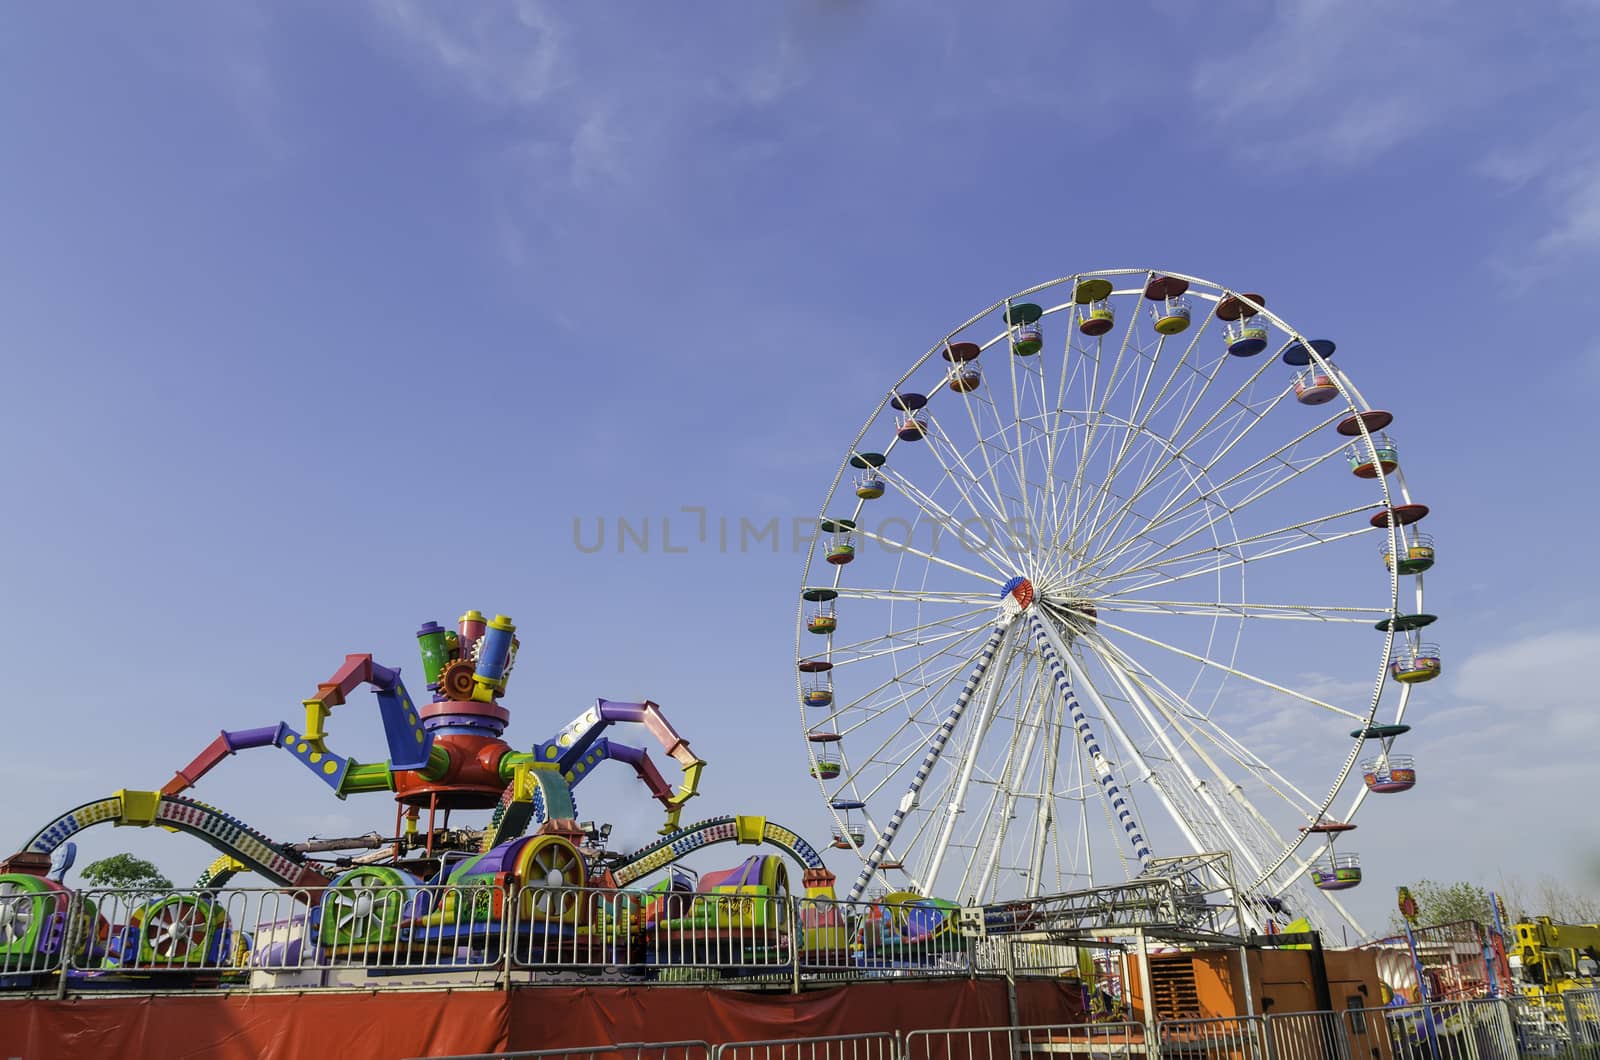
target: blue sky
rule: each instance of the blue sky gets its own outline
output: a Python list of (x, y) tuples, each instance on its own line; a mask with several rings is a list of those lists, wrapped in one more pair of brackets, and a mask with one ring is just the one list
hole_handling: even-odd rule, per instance
[[(1378, 923), (1405, 879), (1547, 873), (1600, 888), (1600, 844), (1589, 810), (1599, 732), (1586, 669), (1600, 648), (1589, 530), (1596, 515), (1588, 436), (1600, 351), (1588, 314), (1600, 240), (1600, 103), (1585, 60), (1600, 42), (1593, 2), (1541, 3), (1512, 20), (1499, 5), (1434, 3), (1031, 4), (461, 5), (385, 1), (337, 6), (158, 4), (82, 17), (40, 6), (13, 11), (0, 51), (9, 89), (0, 99), (0, 343), (8, 388), (0, 637), (12, 686), (12, 758), (0, 781), (0, 841), (19, 843), (51, 814), (116, 787), (156, 787), (222, 728), (286, 720), (349, 651), (372, 651), (415, 672), (414, 627), (474, 607), (515, 616), (526, 644), (511, 698), (516, 742), (532, 742), (601, 697), (657, 699), (710, 763), (698, 811), (766, 812), (822, 840), (828, 824), (808, 777), (792, 698), (793, 603), (804, 556), (782, 550), (578, 551), (573, 521), (682, 518), (684, 506), (760, 521), (815, 513), (842, 452), (887, 386), (944, 331), (1012, 290), (1083, 269), (1156, 266), (1263, 291), (1287, 319), (1340, 340), (1342, 364), (1375, 403), (1402, 411), (1407, 474), (1447, 558), (1428, 584), (1450, 670), (1416, 701), (1422, 786), (1361, 820), (1370, 876), (1354, 907)], [(333, 802), (287, 760), (235, 758), (199, 792), (280, 838), (389, 825), (387, 805)], [(84, 837), (87, 854), (135, 845), (186, 878), (209, 854), (184, 839), (109, 833)], [(622, 780), (604, 779), (584, 807), (641, 837), (654, 815)], [(376, 721), (346, 709), (333, 734), (357, 758), (380, 755)]]

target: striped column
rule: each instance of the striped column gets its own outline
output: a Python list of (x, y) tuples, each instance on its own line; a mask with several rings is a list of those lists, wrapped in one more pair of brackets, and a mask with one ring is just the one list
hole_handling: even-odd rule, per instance
[(1065, 648), (1060, 644), (1059, 635), (1039, 613), (1035, 612), (1030, 615), (1032, 631), (1043, 658), (1070, 713), (1076, 730), (1090, 757), (1104, 794), (1108, 800), (1116, 819), (1123, 828), (1143, 869), (1148, 868), (1152, 852), (1139, 824), (1126, 800), (1085, 714), (1072, 691), (1070, 680), (1058, 653), (1065, 653)]
[[(876, 844), (850, 890), (847, 901), (858, 901), (884, 858), (904, 819), (917, 806), (922, 787), (988, 669), (1013, 619), (1009, 613), (991, 632), (979, 655), (978, 660), (956, 700), (933, 737), (905, 795), (882, 831)], [(933, 886), (932, 880), (924, 882), (925, 886)]]

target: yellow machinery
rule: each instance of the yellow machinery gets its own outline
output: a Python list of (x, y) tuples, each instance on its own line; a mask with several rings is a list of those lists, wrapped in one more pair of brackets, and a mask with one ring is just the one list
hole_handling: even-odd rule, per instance
[(1563, 991), (1600, 985), (1596, 977), (1600, 969), (1600, 924), (1564, 924), (1542, 916), (1514, 924), (1516, 940), (1515, 954), (1520, 963), (1522, 978), (1526, 987), (1538, 992)]

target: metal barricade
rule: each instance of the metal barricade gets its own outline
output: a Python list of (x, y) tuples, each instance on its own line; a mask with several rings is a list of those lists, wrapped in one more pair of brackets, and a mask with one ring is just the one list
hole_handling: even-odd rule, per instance
[(946, 976), (968, 974), (971, 968), (968, 940), (958, 931), (957, 910), (932, 901), (862, 902), (805, 898), (796, 901), (795, 922), (799, 972), (821, 978)]
[(726, 1043), (716, 1047), (714, 1060), (901, 1060), (899, 1032), (876, 1033)]
[(1101, 1060), (1130, 1060), (1150, 1053), (1142, 1024), (1127, 1022), (1113, 1023), (923, 1030), (912, 1031), (905, 1036), (904, 1060), (1022, 1060), (1063, 1056)]
[(1217, 1018), (1169, 1020), (1157, 1023), (1158, 1041), (1163, 1060), (1271, 1060), (1270, 1039), (1264, 1016), (1238, 1016)]
[(1519, 1060), (1519, 1038), (1514, 1028), (1510, 1006), (1499, 998), (1437, 1002), (1375, 1009), (1352, 1010), (1344, 1014), (1346, 1021), (1361, 1020), (1382, 1025), (1387, 1039), (1388, 1060)]
[(523, 886), (512, 903), (510, 953), (512, 966), (537, 970), (592, 969), (641, 971), (645, 962), (643, 951), (643, 915), (650, 897), (649, 893), (596, 888)]
[(413, 1057), (408, 1060), (712, 1060), (713, 1049), (706, 1041), (678, 1041), (655, 1043), (619, 1043), (607, 1045), (522, 1051), (508, 1051), (468, 1054), (437, 1055), (428, 1057)]
[(673, 980), (704, 978), (703, 972), (718, 978), (770, 978), (789, 974), (793, 957), (790, 924), (794, 909), (789, 897), (781, 895), (670, 892), (653, 896), (638, 915), (638, 952), (644, 968), (653, 978)]
[(1556, 996), (1519, 995), (1502, 1000), (1510, 1014), (1512, 1030), (1518, 1053), (1522, 1060), (1567, 1060), (1571, 1054), (1571, 1035), (1568, 1028), (1565, 1009), (1560, 998)]
[(1579, 989), (1563, 992), (1562, 1002), (1571, 1060), (1600, 1060), (1600, 989)]
[(37, 987), (60, 970), (70, 956), (91, 945), (98, 928), (93, 908), (84, 906), (79, 895), (41, 880), (35, 885), (29, 880), (0, 882), (0, 988), (28, 989)]
[(1080, 974), (1079, 947), (1051, 942), (1039, 942), (1014, 939), (1003, 936), (990, 936), (971, 940), (970, 967), (975, 974), (1007, 974), (1017, 976), (1076, 977)]
[(95, 923), (92, 941), (74, 951), (69, 964), (74, 971), (114, 980), (118, 975), (185, 974), (195, 977), (194, 985), (247, 985), (256, 988), (350, 985), (376, 974), (396, 975), (426, 971), (498, 970), (506, 911), (505, 888), (490, 886), (374, 886), (328, 887), (321, 890), (251, 888), (173, 891), (92, 890), (79, 893), (84, 916)]
[(1300, 1013), (1270, 1014), (1265, 1017), (1269, 1046), (1273, 1060), (1351, 1060), (1349, 1029), (1337, 1013), (1320, 1011)]

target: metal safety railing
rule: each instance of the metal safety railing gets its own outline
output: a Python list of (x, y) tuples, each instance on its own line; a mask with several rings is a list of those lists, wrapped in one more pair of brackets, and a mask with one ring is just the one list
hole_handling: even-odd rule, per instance
[(1519, 1055), (1526, 1060), (1600, 1060), (1600, 988), (1586, 988), (1504, 999), (1510, 1015), (1512, 1032)]
[(1059, 1056), (1067, 1056), (1100, 1060), (1126, 1060), (1149, 1053), (1144, 1026), (1135, 1023), (1119, 1022), (1046, 1026), (967, 1028), (912, 1031), (906, 1035), (902, 1060), (1021, 1060)]
[(1175, 1057), (1184, 1060), (1271, 1060), (1270, 1043), (1265, 1016), (1238, 1016), (1234, 1017), (1185, 1019), (1163, 1021), (1157, 1024), (1158, 1047), (1163, 1057)]
[(258, 988), (338, 985), (337, 978), (319, 973), (380, 967), (397, 971), (495, 969), (501, 962), (507, 891), (503, 887), (439, 885), (301, 890), (236, 888), (193, 891), (84, 890), (73, 894), (72, 915), (79, 927), (62, 950), (67, 970), (85, 977), (186, 973), (212, 982), (240, 984)]
[(971, 971), (968, 939), (959, 932), (954, 910), (931, 904), (866, 902), (804, 898), (796, 901), (794, 928), (800, 972), (835, 977), (862, 975), (871, 977), (965, 975)]
[(86, 919), (76, 893), (39, 882), (36, 888), (15, 882), (6, 882), (0, 892), (0, 984), (25, 986), (33, 977), (58, 971), (68, 954), (93, 932), (93, 924)]
[(409, 1060), (713, 1060), (714, 1048), (705, 1041), (679, 1041), (675, 1042), (644, 1043), (638, 1042), (569, 1048), (442, 1055), (413, 1058)]
[(1563, 992), (1562, 999), (1571, 1060), (1600, 1060), (1600, 989), (1582, 989)]
[(1520, 1055), (1513, 1024), (1511, 1006), (1501, 999), (1460, 1000), (1350, 1011), (1343, 1014), (1350, 1032), (1353, 1036), (1359, 1019), (1362, 1024), (1382, 1028), (1387, 1052), (1386, 1060), (1518, 1060)]
[(0, 990), (44, 990), (42, 979), (64, 971), (75, 981), (150, 973), (190, 973), (194, 988), (248, 985), (253, 988), (405, 984), (400, 973), (438, 970), (541, 979), (597, 971), (641, 981), (689, 981), (810, 982), (973, 975), (1061, 977), (1082, 974), (1081, 951), (1073, 946), (991, 934), (976, 939), (961, 932), (956, 908), (934, 901), (849, 901), (749, 892), (636, 891), (586, 887), (410, 885), (378, 877), (321, 888), (231, 888), (149, 891), (99, 888), (73, 892), (41, 881), (37, 892), (14, 883), (0, 899), (0, 919), (10, 926), (0, 933)]
[(715, 1060), (902, 1060), (901, 1041), (898, 1031), (875, 1033), (733, 1042), (715, 1046)]

